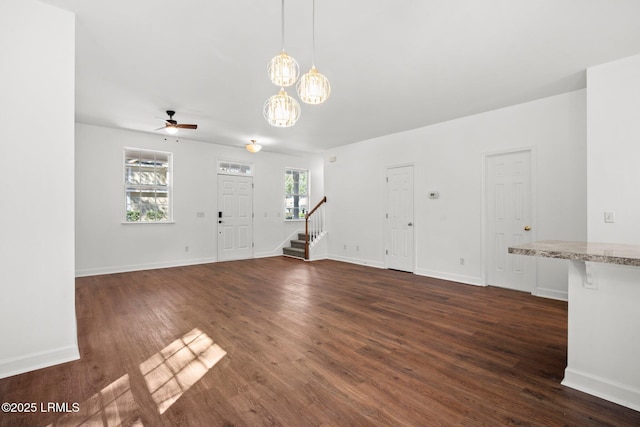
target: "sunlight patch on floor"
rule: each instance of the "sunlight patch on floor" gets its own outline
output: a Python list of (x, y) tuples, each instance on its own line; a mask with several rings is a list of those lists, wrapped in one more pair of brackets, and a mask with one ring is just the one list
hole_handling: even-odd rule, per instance
[(69, 413), (46, 427), (70, 427), (87, 426), (116, 427), (123, 426), (142, 427), (143, 425), (137, 415), (139, 408), (135, 401), (130, 388), (129, 375), (125, 374), (79, 405), (79, 411), (75, 413)]
[(225, 351), (203, 332), (196, 328), (173, 342), (141, 364), (140, 369), (147, 385), (149, 391), (158, 408), (159, 413), (162, 414), (190, 388), (198, 381), (219, 361), (226, 355)]

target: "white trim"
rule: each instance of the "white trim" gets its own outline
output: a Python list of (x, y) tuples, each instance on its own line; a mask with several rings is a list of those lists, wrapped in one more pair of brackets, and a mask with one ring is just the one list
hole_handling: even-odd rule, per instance
[(345, 257), (340, 256), (328, 255), (326, 259), (343, 262), (360, 265), (383, 269), (386, 269), (384, 263), (361, 259)]
[(0, 378), (5, 378), (23, 373), (32, 371), (80, 359), (78, 344), (51, 350), (29, 354), (18, 358), (8, 359), (0, 361)]
[(416, 275), (435, 278), (469, 285), (480, 286), (486, 286), (486, 282), (482, 281), (482, 277), (478, 277), (455, 274), (430, 270), (422, 269), (417, 269), (415, 272)]
[(254, 258), (264, 258), (276, 256), (283, 255), (283, 248), (292, 240), (297, 240), (293, 238), (300, 234), (304, 234), (304, 230), (296, 230), (280, 243), (276, 248), (271, 251), (262, 252), (258, 254), (254, 254)]
[[(122, 173), (123, 203), (123, 208), (124, 218), (122, 223), (174, 223), (174, 205), (173, 201), (174, 195), (173, 174), (174, 176), (173, 159), (173, 152), (150, 149), (144, 149), (132, 147), (123, 147), (123, 154), (122, 165), (123, 169)], [(127, 187), (133, 185), (126, 182), (126, 160), (128, 151), (138, 151), (142, 153), (149, 153), (154, 155), (159, 154), (166, 154), (168, 158), (168, 181), (166, 186), (167, 192), (169, 214), (169, 218), (164, 221), (126, 221), (127, 211)], [(150, 187), (162, 187), (155, 185), (150, 185)]]
[(163, 262), (128, 265), (123, 265), (117, 266), (76, 270), (75, 277), (84, 277), (98, 275), (118, 273), (166, 268), (213, 263), (218, 261), (214, 256), (209, 258), (189, 259)]
[(544, 288), (540, 288), (536, 287), (534, 290), (533, 295), (540, 297), (564, 301), (568, 301), (568, 291), (561, 291), (553, 289)]
[(629, 386), (612, 381), (574, 369), (565, 368), (565, 376), (561, 384), (568, 387), (575, 389), (638, 411), (640, 411), (640, 390)]
[(283, 209), (282, 213), (284, 214), (283, 218), (283, 222), (285, 223), (301, 222), (305, 221), (305, 218), (295, 218), (287, 219), (286, 215), (287, 211), (286, 198), (287, 197), (286, 190), (286, 182), (287, 172), (290, 171), (306, 172), (307, 178), (307, 192), (305, 196), (307, 200), (307, 213), (313, 208), (311, 205), (312, 201), (311, 196), (311, 170), (302, 168), (290, 167), (285, 167), (285, 174), (283, 177), (283, 183), (282, 187), (285, 191), (283, 202)]
[[(217, 170), (216, 168), (217, 175), (221, 175), (244, 176), (249, 176), (254, 177), (254, 164), (250, 162), (226, 160), (217, 158)], [(221, 171), (220, 168), (221, 163), (225, 163), (230, 164), (241, 166), (249, 166), (251, 174), (236, 173), (225, 171)]]

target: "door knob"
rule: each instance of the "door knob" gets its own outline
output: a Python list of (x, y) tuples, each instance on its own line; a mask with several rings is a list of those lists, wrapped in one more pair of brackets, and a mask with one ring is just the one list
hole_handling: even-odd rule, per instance
[(410, 223), (409, 221), (408, 226), (412, 226), (413, 225), (411, 221)]
[(531, 229), (532, 228), (528, 225), (524, 227), (525, 232), (526, 231), (530, 231)]

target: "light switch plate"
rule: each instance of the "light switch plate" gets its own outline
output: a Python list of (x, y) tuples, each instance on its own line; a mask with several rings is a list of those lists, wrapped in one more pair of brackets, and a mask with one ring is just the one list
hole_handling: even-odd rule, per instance
[(615, 212), (613, 211), (604, 211), (604, 222), (607, 223), (614, 223), (615, 221)]

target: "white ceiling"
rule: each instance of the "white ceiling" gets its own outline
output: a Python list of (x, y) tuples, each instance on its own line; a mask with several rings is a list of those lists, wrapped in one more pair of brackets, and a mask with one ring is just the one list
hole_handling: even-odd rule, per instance
[[(148, 132), (161, 126), (165, 110), (174, 108), (179, 123), (198, 123), (198, 130), (181, 130), (182, 138), (241, 147), (251, 139), (257, 139), (269, 152), (312, 152), (579, 89), (585, 86), (585, 68), (640, 53), (640, 0), (316, 0), (316, 67), (331, 81), (332, 95), (326, 103), (316, 106), (302, 104), (301, 120), (292, 128), (273, 128), (264, 120), (261, 109), (266, 99), (278, 91), (265, 74), (267, 62), (281, 50), (280, 0), (40, 0), (76, 13), (76, 121), (85, 123)], [(285, 4), (285, 49), (299, 62), (303, 73), (311, 67), (312, 34), (311, 30), (312, 0), (288, 0)], [(287, 92), (297, 98), (293, 86)]]

